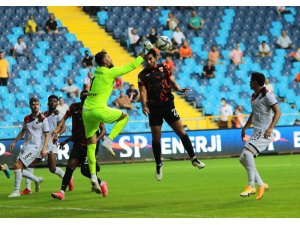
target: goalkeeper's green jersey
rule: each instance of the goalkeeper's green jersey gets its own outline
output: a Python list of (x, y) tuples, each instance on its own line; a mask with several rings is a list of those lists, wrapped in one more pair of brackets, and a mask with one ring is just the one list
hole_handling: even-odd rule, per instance
[(109, 98), (113, 89), (114, 81), (116, 78), (122, 75), (126, 74), (135, 69), (142, 63), (144, 59), (140, 56), (138, 56), (132, 63), (125, 65), (121, 67), (114, 67), (110, 69), (106, 67), (97, 67), (94, 73), (94, 78), (93, 76), (92, 80), (89, 93), (84, 103), (84, 104), (83, 108), (88, 109), (100, 108), (106, 106)]

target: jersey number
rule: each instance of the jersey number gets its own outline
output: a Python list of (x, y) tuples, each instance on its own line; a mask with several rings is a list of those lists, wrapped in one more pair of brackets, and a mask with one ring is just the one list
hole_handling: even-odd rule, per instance
[(90, 88), (90, 92), (92, 88), (92, 87), (95, 77), (93, 77), (91, 83)]

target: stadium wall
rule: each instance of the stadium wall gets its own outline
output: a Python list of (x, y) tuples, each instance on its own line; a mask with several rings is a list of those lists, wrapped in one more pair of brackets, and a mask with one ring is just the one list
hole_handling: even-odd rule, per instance
[[(209, 130), (187, 131), (191, 140), (197, 155), (201, 158), (228, 157), (239, 155), (245, 143), (241, 139), (241, 129), (226, 129), (222, 130)], [(114, 149), (116, 153), (116, 157), (113, 157), (107, 154), (104, 150), (100, 149), (97, 158), (101, 163), (111, 163), (147, 161), (153, 160), (151, 137), (151, 133), (132, 133), (119, 135), (114, 142)], [(283, 126), (274, 128), (275, 137), (274, 142), (269, 145), (267, 150), (262, 153), (265, 154), (300, 153), (300, 126)], [(163, 132), (161, 144), (162, 148), (162, 157), (165, 159), (185, 159), (187, 156), (180, 141), (174, 132)], [(21, 148), (22, 148), (23, 140), (19, 141), (10, 155), (9, 150), (9, 145), (12, 140), (4, 139), (6, 140), (0, 140), (0, 163), (5, 163), (12, 167), (15, 160)], [(68, 143), (63, 150), (59, 150), (58, 157), (58, 164), (66, 164), (72, 147), (72, 143)], [(252, 128), (246, 131), (246, 139), (248, 139), (252, 132)], [(45, 160), (39, 165), (46, 165)], [(63, 141), (64, 137), (60, 140)]]

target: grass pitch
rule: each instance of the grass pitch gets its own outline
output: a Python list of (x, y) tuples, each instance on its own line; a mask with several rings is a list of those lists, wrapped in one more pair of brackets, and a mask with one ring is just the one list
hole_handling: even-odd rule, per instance
[[(34, 170), (36, 175), (44, 177), (40, 192), (27, 196), (11, 199), (7, 197), (13, 189), (14, 173), (9, 181), (2, 173), (0, 180), (1, 189), (0, 196), (0, 217), (11, 218), (27, 218), (56, 217), (72, 218), (76, 217), (93, 218), (118, 218), (122, 217), (137, 218), (221, 218), (272, 218), (300, 217), (300, 155), (290, 155), (286, 156), (272, 156), (258, 157), (256, 161), (257, 167), (262, 177), (269, 185), (270, 189), (260, 201), (255, 200), (255, 196), (241, 198), (239, 194), (247, 183), (246, 173), (240, 164), (237, 158), (213, 159), (203, 160), (207, 167), (202, 170), (197, 169), (191, 165), (190, 161), (164, 161), (164, 179), (160, 182), (156, 181), (154, 176), (155, 162), (128, 164), (101, 165), (101, 177), (108, 182), (109, 196), (105, 198), (90, 191), (91, 189), (89, 180), (81, 175), (79, 168), (75, 171), (74, 176), (75, 188), (73, 192), (66, 192), (66, 199), (62, 201), (50, 198), (51, 192), (60, 191), (61, 179), (49, 172), (47, 168)], [(24, 189), (24, 180), (21, 188)]]

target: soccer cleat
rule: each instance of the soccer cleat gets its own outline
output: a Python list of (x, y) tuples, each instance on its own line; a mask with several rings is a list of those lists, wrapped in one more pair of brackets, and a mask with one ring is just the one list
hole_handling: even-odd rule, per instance
[(28, 195), (32, 194), (32, 191), (30, 189), (26, 188), (19, 194), (24, 195)]
[(103, 181), (102, 181), (100, 186), (102, 194), (103, 197), (107, 197), (108, 193), (108, 191), (107, 182)]
[(20, 192), (18, 190), (15, 190), (8, 196), (9, 198), (20, 197)]
[(92, 187), (97, 194), (101, 194), (101, 190), (100, 186), (98, 182), (98, 180), (91, 179), (91, 181)]
[(112, 148), (112, 140), (110, 138), (106, 138), (102, 143), (101, 146), (109, 153), (113, 156), (115, 156), (115, 153)]
[(71, 179), (68, 186), (69, 186), (69, 191), (73, 191), (74, 187), (74, 182), (72, 177)]
[(247, 197), (251, 195), (253, 195), (257, 192), (256, 191), (255, 187), (252, 187), (249, 185), (248, 184), (242, 193), (240, 193), (241, 198), (242, 197)]
[(258, 200), (262, 199), (263, 196), (265, 191), (267, 191), (269, 188), (268, 184), (264, 183), (261, 187), (258, 187), (258, 193), (256, 197), (256, 200)]
[(163, 174), (162, 170), (163, 164), (162, 163), (158, 165), (156, 165), (156, 169), (155, 176), (157, 181), (161, 181), (163, 178)]
[(55, 192), (57, 193), (53, 193), (51, 194), (52, 198), (62, 200), (64, 200), (65, 196), (64, 197), (64, 193), (60, 192)]
[(192, 161), (192, 165), (200, 169), (203, 169), (205, 166), (205, 164), (200, 161), (196, 158), (195, 157)]
[(2, 165), (5, 166), (5, 170), (2, 171), (5, 173), (5, 174), (7, 178), (10, 178), (11, 174), (9, 169), (7, 165), (7, 164)]
[(43, 178), (41, 177), (39, 177), (39, 181), (37, 182), (35, 182), (35, 192), (39, 192), (40, 188), (40, 184), (43, 182)]

